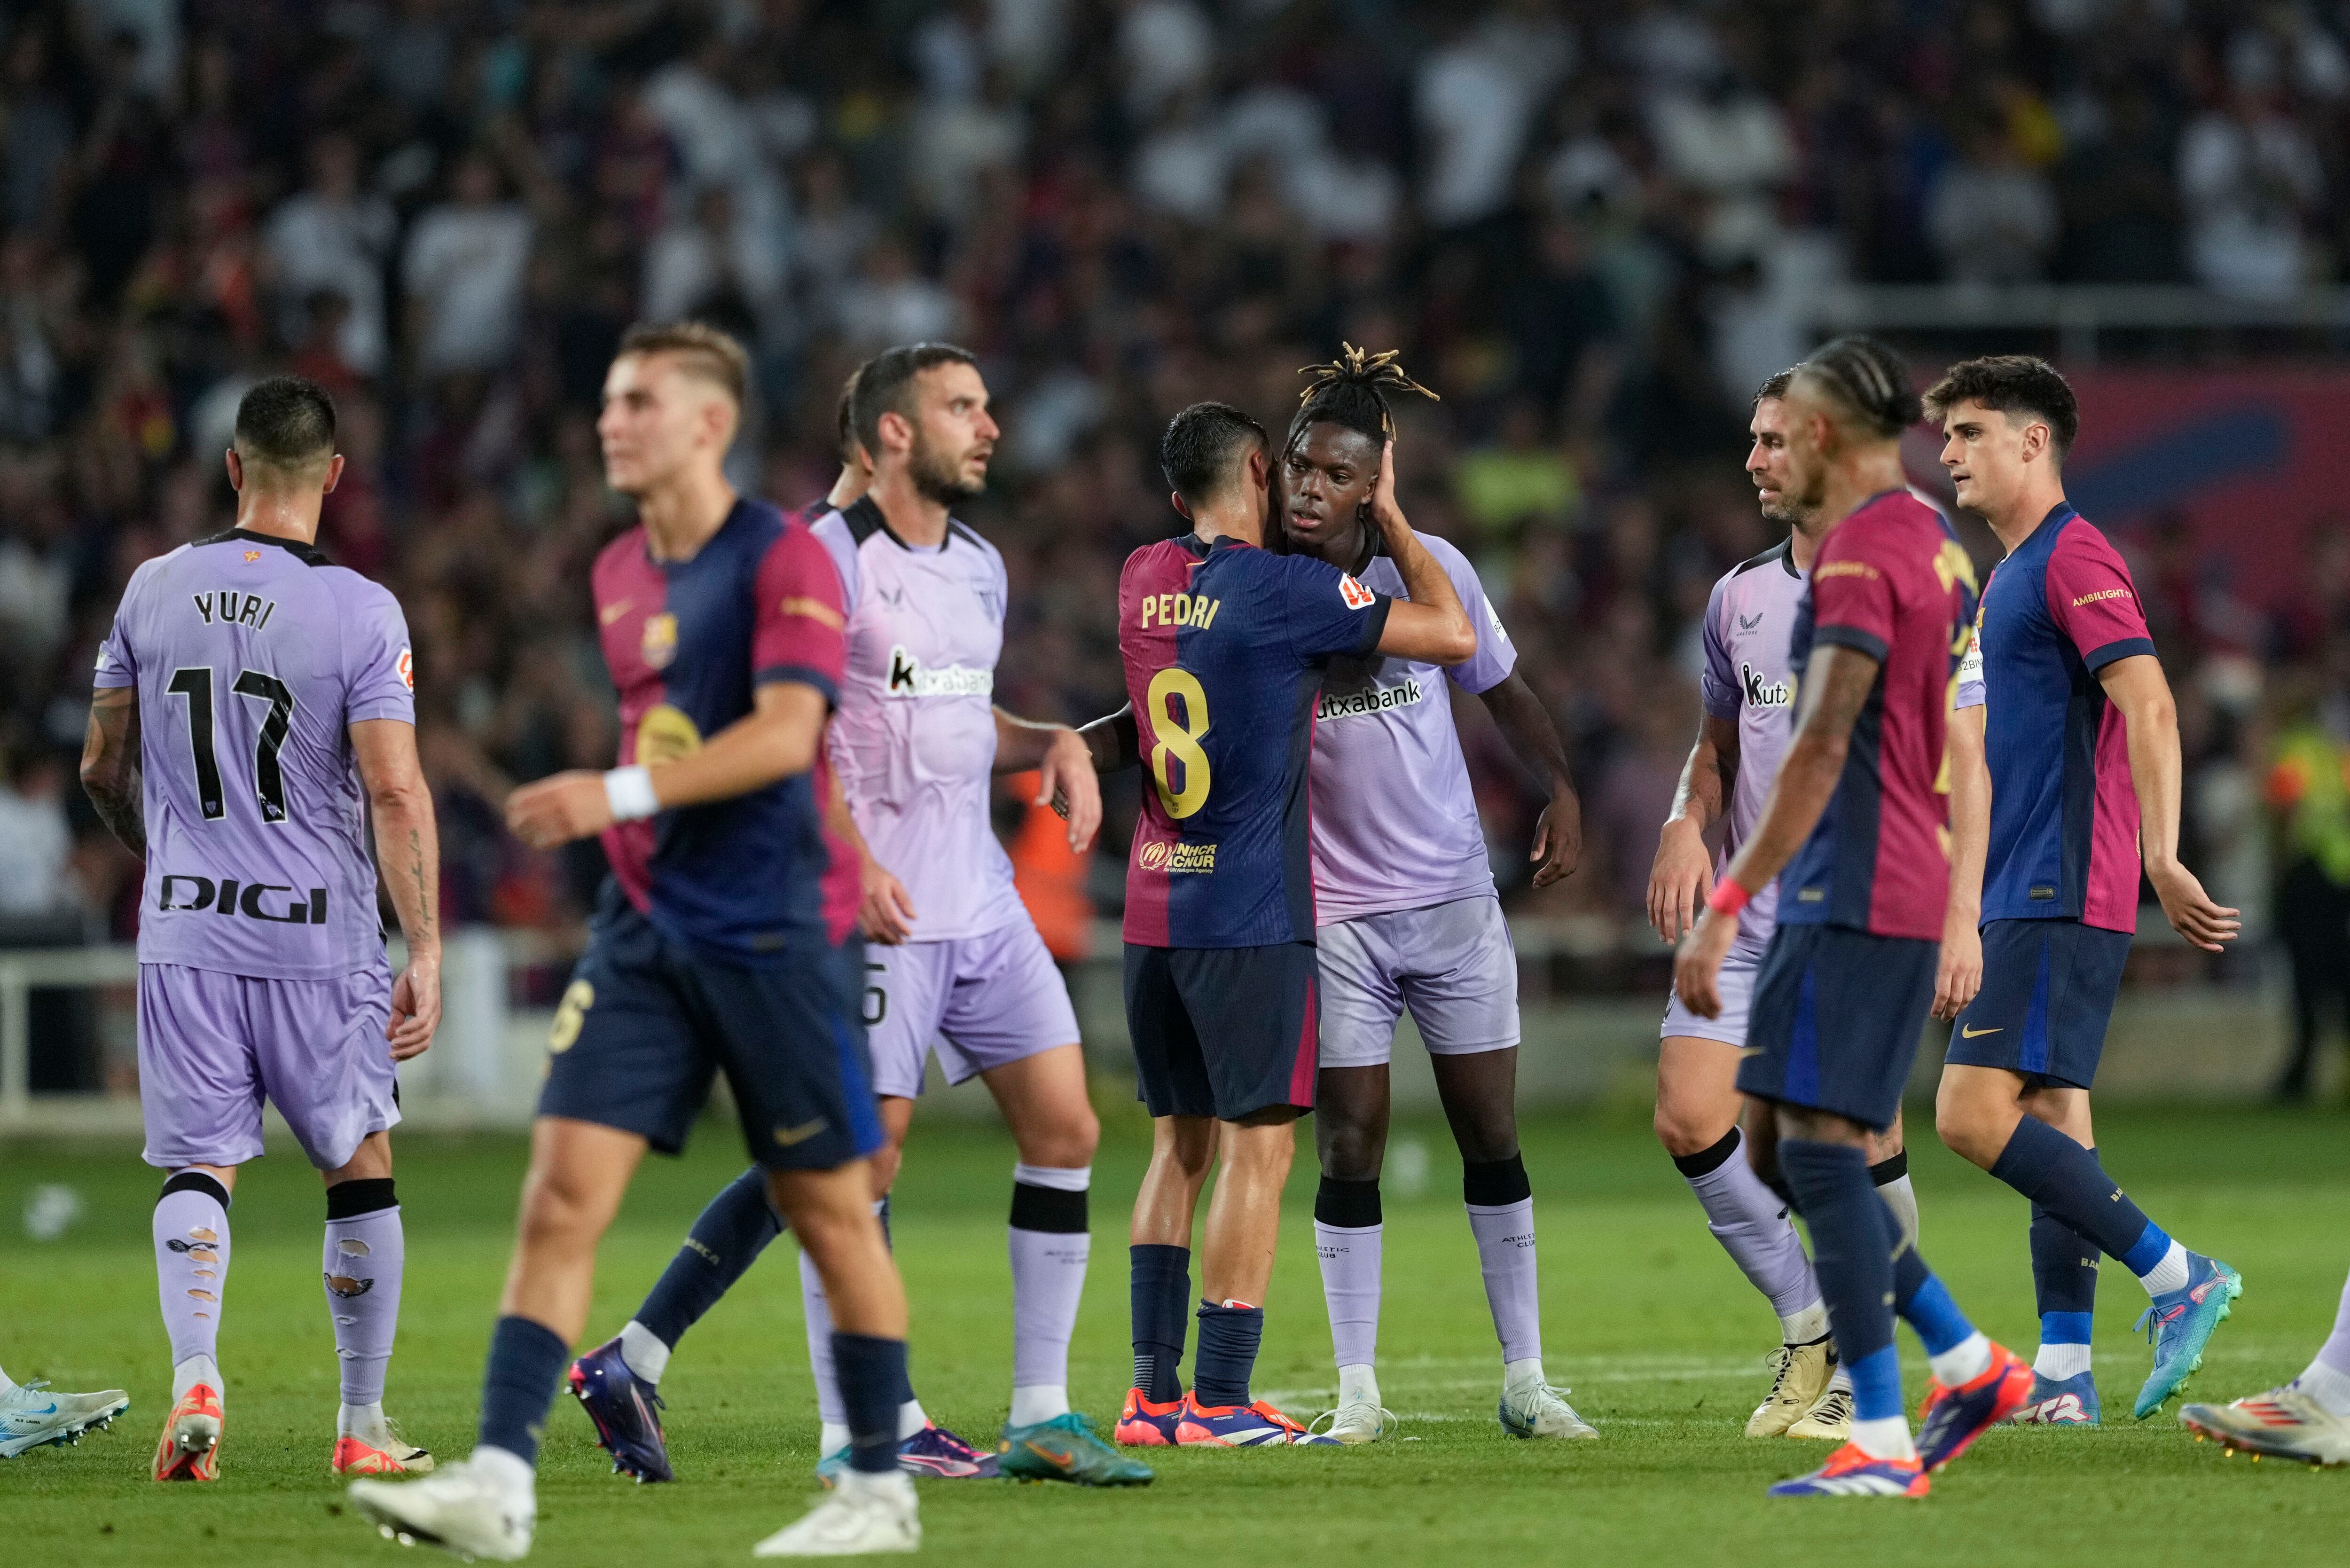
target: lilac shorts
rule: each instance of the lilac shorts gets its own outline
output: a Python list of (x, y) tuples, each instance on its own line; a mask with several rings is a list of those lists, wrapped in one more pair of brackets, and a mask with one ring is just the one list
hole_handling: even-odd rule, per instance
[(385, 1033), (392, 982), (387, 968), (324, 980), (261, 979), (167, 964), (141, 964), (139, 983), (139, 1061), (147, 1163), (169, 1170), (193, 1165), (234, 1166), (263, 1155), (263, 1099), (277, 1106), (314, 1168), (328, 1171), (349, 1162), (364, 1137), (400, 1121), (393, 1064)]
[(975, 1075), (1080, 1039), (1065, 981), (1035, 927), (1024, 914), (994, 931), (965, 939), (867, 946), (864, 1008), (876, 1096), (913, 1098), (921, 1093), (925, 1056), (934, 1050), (948, 1083), (960, 1084)]
[(1670, 995), (1660, 1030), (1660, 1038), (1692, 1037), (1743, 1047), (1747, 1042), (1749, 1010), (1756, 980), (1768, 944), (1752, 948), (1742, 934), (1725, 958), (1716, 983), (1722, 1007), (1719, 1017), (1710, 1020), (1698, 1017), (1685, 1007), (1676, 993)]
[(1317, 932), (1321, 997), (1319, 1065), (1324, 1068), (1381, 1065), (1389, 1062), (1396, 1023), (1408, 1006), (1430, 1054), (1461, 1054), (1513, 1047), (1520, 1043), (1517, 971), (1513, 944), (1497, 898), (1488, 894), (1421, 909), (1367, 915), (1321, 927)]

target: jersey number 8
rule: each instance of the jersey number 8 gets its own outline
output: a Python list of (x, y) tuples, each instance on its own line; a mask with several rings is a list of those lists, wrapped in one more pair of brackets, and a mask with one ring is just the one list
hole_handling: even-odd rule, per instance
[[(1199, 742), (1211, 726), (1205, 692), (1195, 674), (1173, 666), (1156, 672), (1148, 687), (1147, 701), (1154, 739), (1149, 763), (1159, 796), (1169, 817), (1180, 820), (1197, 813), (1205, 804), (1211, 782), (1209, 760)], [(1180, 766), (1182, 783), (1180, 790), (1170, 779), (1170, 760)], [(1170, 698), (1180, 696), (1183, 716), (1177, 718)]]

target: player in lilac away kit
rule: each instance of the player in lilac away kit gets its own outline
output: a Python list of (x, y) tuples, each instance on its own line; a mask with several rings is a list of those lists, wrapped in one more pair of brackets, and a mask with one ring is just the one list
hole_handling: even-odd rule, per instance
[[(1754, 395), (1747, 468), (1766, 521), (1789, 526), (1788, 539), (1728, 572), (1713, 587), (1701, 625), (1703, 721), (1658, 847), (1648, 896), (1651, 924), (1667, 942), (1677, 940), (1702, 906), (1717, 867), (1701, 837), (1711, 822), (1727, 818), (1720, 864), (1725, 867), (1753, 831), (1793, 731), (1796, 679), (1790, 646), (1812, 559), (1832, 519), (1790, 501), (1784, 397), (1793, 370), (1773, 375)], [(1721, 1015), (1700, 1019), (1673, 996), (1661, 1023), (1655, 1131), (1703, 1207), (1711, 1232), (1780, 1316), (1782, 1334), (1771, 1390), (1747, 1420), (1745, 1434), (1841, 1441), (1849, 1433), (1850, 1375), (1836, 1357), (1817, 1280), (1783, 1202), (1739, 1156), (1742, 1100), (1734, 1084), (1752, 985), (1775, 924), (1776, 885), (1761, 888), (1739, 916), (1739, 932), (1720, 974)], [(1971, 879), (1955, 877), (1938, 981), (1935, 1014), (1947, 1018), (1970, 996), (1980, 972)], [(1891, 1127), (1870, 1142), (1871, 1177), (1914, 1242), (1918, 1229), (1898, 1111)], [(1980, 748), (1979, 712), (1953, 726), (1951, 746), (1962, 757)], [(1963, 686), (1958, 697), (1960, 711), (1980, 710), (1980, 685)], [(1981, 803), (1967, 796), (1953, 807), (1971, 822)]]
[[(1201, 402), (1179, 412), (1161, 439), (1161, 467), (1192, 533), (1136, 550), (1121, 569), (1118, 624), (1129, 706), (1087, 729), (1105, 770), (1146, 759), (1149, 773), (1129, 858), (1124, 982), (1140, 1094), (1153, 1117), (1153, 1156), (1136, 1204), (1130, 1257), (1135, 1376), (1115, 1435), (1122, 1445), (1333, 1445), (1250, 1392), (1297, 1118), (1315, 1104), (1319, 1012), (1307, 769), (1323, 677), (1333, 657), (1378, 654), (1451, 667), (1475, 655), (1477, 634), (1440, 565), (1417, 540), (1395, 499), (1390, 451), (1383, 450), (1371, 498), (1372, 516), (1412, 598), (1383, 596), (1324, 561), (1266, 552), (1272, 446), (1261, 425), (1230, 405)], [(1222, 1163), (1206, 1222), (1200, 1296), (1190, 1292), (1190, 1244), (1196, 1201), (1216, 1158)], [(1194, 1300), (1201, 1331), (1194, 1386), (1186, 1394), (1178, 1370)]]
[[(134, 573), (99, 658), (82, 779), (103, 820), (146, 863), (140, 926), (139, 1054), (146, 1162), (169, 1171), (152, 1224), (163, 1319), (172, 1342), (173, 1401), (154, 1460), (155, 1480), (211, 1481), (217, 1477), (225, 1396), (216, 1349), (233, 1246), (228, 1215), (238, 1167), (263, 1155), (262, 1102), (275, 1104), (326, 1184), (327, 1224), (322, 1272), (340, 1368), (341, 1402), (331, 1469), (355, 1475), (423, 1474), (432, 1459), (398, 1437), (380, 1408), (401, 1293), (403, 1243), (388, 1131), (399, 1119), (394, 1064), (425, 1051), (440, 1016), (436, 822), (415, 749), (411, 657), (404, 618), (389, 591), (328, 561), (314, 548), (323, 497), (341, 477), (332, 401), (311, 382), (275, 377), (242, 400), (226, 467), (238, 497), (236, 527), (145, 563)], [(395, 982), (387, 961), (366, 825), (370, 813), (385, 884), (410, 944), (409, 964)]]
[(354, 1483), (352, 1502), (395, 1534), (433, 1540), (461, 1554), (510, 1561), (527, 1554), (536, 1519), (536, 1459), (547, 1409), (589, 1309), (596, 1249), (648, 1147), (677, 1152), (721, 1070), (773, 1202), (825, 1276), (837, 1323), (831, 1344), (852, 1428), (850, 1462), (822, 1504), (754, 1547), (754, 1556), (785, 1557), (915, 1550), (921, 1537), (912, 1484), (897, 1468), (897, 1411), (905, 1369), (905, 1294), (870, 1203), (870, 1158), (880, 1147), (856, 1001), (861, 965), (850, 886), (830, 875), (837, 849), (822, 828), (822, 732), (843, 675), (845, 612), (837, 574), (808, 530), (731, 488), (722, 463), (740, 421), (749, 358), (733, 338), (698, 323), (631, 328), (607, 376), (598, 431), (608, 485), (635, 503), (639, 521), (599, 553), (591, 576), (601, 650), (618, 691), (621, 766), (560, 774), (517, 790), (506, 805), (509, 828), (537, 849), (598, 835), (611, 867), (583, 953), (556, 1015), (514, 1259), (490, 1343), (477, 1448), (465, 1461), (409, 1486)]
[[(1737, 1085), (1752, 1101), (1745, 1129), (1757, 1169), (1781, 1172), (1812, 1231), (1818, 1278), (1854, 1386), (1850, 1437), (1818, 1470), (1771, 1488), (1775, 1497), (1924, 1497), (1929, 1479), (2029, 1397), (2029, 1366), (1971, 1326), (1868, 1179), (1867, 1135), (1891, 1125), (1939, 985), (1939, 951), (1950, 912), (1950, 722), (1974, 605), (1974, 568), (1944, 517), (1907, 492), (1899, 441), (1921, 412), (1900, 357), (1872, 337), (1842, 337), (1796, 368), (1783, 396), (1790, 500), (1839, 520), (1821, 540), (1792, 643), (1803, 686), (1796, 727), (1759, 823), (1721, 877), (1675, 959), (1676, 994), (1696, 1017), (1718, 1017), (1723, 1004), (1716, 979), (1752, 892), (1780, 878), (1779, 920), (1750, 1003), (1750, 1044)], [(1915, 1442), (1904, 1409), (1892, 1325), (1897, 1313), (1922, 1339), (1936, 1377)]]
[(1985, 586), (1976, 652), (1988, 696), (1989, 832), (1981, 897), (1984, 975), (1981, 992), (1956, 1022), (1937, 1101), (1937, 1127), (1947, 1145), (2031, 1199), (2031, 1254), (2043, 1334), (2028, 1422), (2094, 1426), (2101, 1415), (2089, 1350), (2098, 1252), (2121, 1260), (2149, 1293), (2154, 1365), (2134, 1404), (2142, 1420), (2182, 1386), (2242, 1284), (2233, 1268), (2187, 1249), (2147, 1218), (2106, 1174), (2095, 1154), (2089, 1094), (2136, 926), (2140, 863), (2172, 926), (2197, 947), (2217, 952), (2240, 931), (2236, 910), (2218, 906), (2178, 858), (2182, 762), (2176, 711), (2127, 566), (2101, 533), (2064, 501), (2061, 465), (2079, 426), (2076, 400), (2061, 375), (2038, 358), (2003, 355), (1956, 364), (1927, 397), (1948, 438), (1940, 459), (1955, 480), (1959, 504), (1982, 514), (2009, 552)]
[[(847, 673), (828, 745), (847, 807), (830, 819), (862, 863), (861, 928), (868, 939), (864, 1006), (886, 1144), (874, 1161), (881, 1213), (931, 1052), (952, 1084), (981, 1075), (1004, 1112), (1018, 1147), (1010, 1224), (1015, 1333), (1013, 1397), (1001, 1440), (1007, 1474), (1116, 1485), (1146, 1483), (1151, 1472), (1104, 1445), (1068, 1404), (1066, 1362), (1089, 1252), (1086, 1197), (1097, 1131), (1066, 988), (1019, 898), (989, 817), (993, 774), (1040, 767), (1045, 798), (1066, 797), (1073, 846), (1089, 844), (1099, 822), (1099, 794), (1086, 745), (1070, 728), (1017, 720), (990, 701), (1007, 594), (1001, 555), (948, 512), (980, 493), (997, 431), (972, 356), (948, 345), (889, 349), (861, 367), (845, 396), (840, 477), (814, 529), (839, 571), (848, 608)], [(608, 1441), (617, 1424), (638, 1430), (643, 1463), (615, 1443), (616, 1460), (644, 1479), (668, 1479), (658, 1422), (635, 1418), (683, 1331), (711, 1307), (778, 1231), (755, 1179), (748, 1176), (714, 1199), (661, 1282), (616, 1341), (584, 1358), (573, 1379)], [(909, 1387), (899, 1413), (900, 1466), (914, 1475), (962, 1480), (996, 1475), (999, 1462), (931, 1421)], [(821, 1477), (837, 1475), (847, 1432), (821, 1278), (802, 1256), (805, 1321), (819, 1394)], [(589, 1392), (622, 1374), (642, 1395)]]
[[(1410, 1009), (1463, 1160), (1463, 1196), (1504, 1364), (1499, 1419), (1517, 1438), (1596, 1438), (1544, 1376), (1532, 1193), (1518, 1143), (1513, 1100), (1519, 1026), (1515, 950), (1503, 919), (1451, 702), (1451, 686), (1482, 699), (1519, 755), (1550, 789), (1534, 839), (1537, 888), (1569, 875), (1580, 849), (1579, 808), (1559, 737), (1545, 710), (1515, 670), (1516, 654), (1468, 560), (1449, 542), (1419, 533), (1480, 634), (1476, 656), (1447, 670), (1426, 661), (1343, 655), (1329, 661), (1318, 702), (1310, 774), (1321, 1011), (1315, 1129), (1322, 1172), (1315, 1199), (1315, 1235), (1340, 1386), (1327, 1431), (1345, 1444), (1378, 1440), (1388, 1430), (1374, 1366), (1380, 1309), (1383, 1225), (1379, 1182), (1388, 1124), (1390, 1050), (1400, 1012)], [(1368, 500), (1392, 423), (1384, 389), (1420, 391), (1389, 358), (1377, 363), (1357, 352), (1320, 369), (1293, 421), (1277, 472), (1286, 535), (1293, 548), (1347, 571), (1372, 591), (1402, 597), (1404, 581), (1367, 520)]]

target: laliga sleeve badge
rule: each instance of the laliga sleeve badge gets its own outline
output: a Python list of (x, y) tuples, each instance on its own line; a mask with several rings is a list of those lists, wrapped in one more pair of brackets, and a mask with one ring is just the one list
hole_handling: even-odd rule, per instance
[(404, 687), (411, 692), (414, 688), (413, 661), (411, 649), (403, 647), (396, 659), (396, 670)]
[(1342, 573), (1339, 585), (1342, 600), (1350, 609), (1360, 609), (1367, 607), (1376, 602), (1377, 596), (1350, 574)]

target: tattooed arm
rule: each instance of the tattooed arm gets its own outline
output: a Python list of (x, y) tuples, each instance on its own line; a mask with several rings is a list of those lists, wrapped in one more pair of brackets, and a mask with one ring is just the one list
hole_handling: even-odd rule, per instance
[(99, 687), (95, 692), (78, 775), (100, 819), (132, 853), (144, 860), (146, 854), (140, 763), (140, 732), (136, 687)]
[(432, 794), (421, 772), (413, 726), (400, 720), (364, 720), (351, 723), (349, 731), (363, 784), (369, 794), (381, 877), (409, 943), (409, 963), (395, 985), (387, 1033), (394, 1060), (406, 1060), (426, 1050), (440, 1019), (442, 939), (438, 918), (438, 841)]

